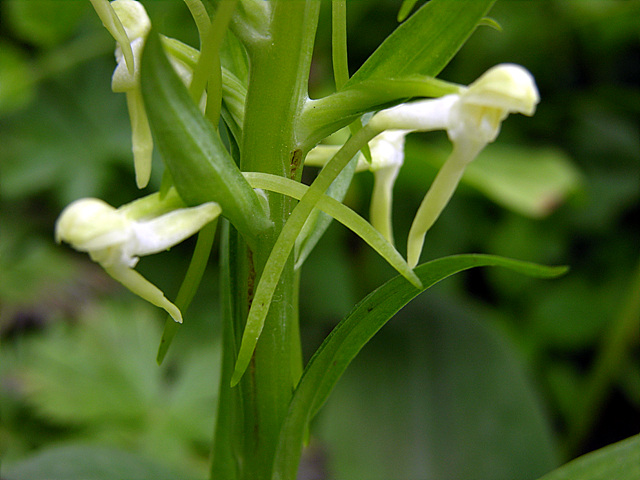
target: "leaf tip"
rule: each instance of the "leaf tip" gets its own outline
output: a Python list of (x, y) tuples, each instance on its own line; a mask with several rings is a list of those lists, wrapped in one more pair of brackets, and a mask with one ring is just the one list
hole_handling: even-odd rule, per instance
[(230, 385), (231, 388), (235, 387), (240, 381), (247, 367), (243, 368), (238, 365), (240, 364), (236, 364), (236, 368), (235, 368), (231, 378)]
[(498, 32), (502, 32), (504, 30), (503, 29), (500, 23), (494, 19), (489, 17), (484, 17), (478, 22), (478, 26), (486, 26), (492, 28)]

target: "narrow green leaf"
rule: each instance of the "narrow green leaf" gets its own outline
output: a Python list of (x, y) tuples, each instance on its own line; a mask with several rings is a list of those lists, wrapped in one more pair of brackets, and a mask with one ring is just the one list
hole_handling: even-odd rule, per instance
[(220, 58), (220, 49), (232, 15), (238, 0), (233, 0), (220, 3), (215, 16), (201, 44), (200, 54), (189, 87), (189, 94), (197, 104), (208, 83), (207, 110), (207, 116), (217, 125), (222, 97), (222, 76)]
[(340, 90), (349, 78), (347, 47), (346, 18), (346, 0), (332, 0), (332, 57), (334, 78), (336, 89)]
[(346, 85), (349, 86), (361, 81), (374, 78), (395, 78), (416, 73), (425, 75), (436, 76), (453, 57), (475, 29), (479, 22), (485, 17), (495, 0), (431, 0), (422, 7), (387, 38), (352, 77)]
[(162, 49), (160, 38), (153, 30), (147, 39), (141, 64), (141, 86), (145, 105), (156, 143), (169, 170), (175, 186), (183, 200), (189, 205), (197, 205), (211, 201), (219, 202), (224, 214), (249, 241), (272, 226), (264, 212), (256, 194), (246, 181), (224, 146), (217, 132), (192, 101), (185, 87), (174, 71)]
[[(349, 228), (367, 243), (407, 280), (419, 290), (422, 286), (419, 279), (398, 251), (385, 239), (383, 235), (368, 222), (352, 210), (328, 195), (323, 195), (317, 203), (317, 209), (332, 217)], [(309, 188), (304, 185), (282, 177), (254, 172), (244, 172), (246, 177), (254, 188), (260, 188), (290, 196), (300, 200)]]
[[(211, 251), (217, 228), (217, 219), (206, 225), (198, 234), (198, 237), (192, 258), (175, 301), (176, 306), (178, 307), (184, 316), (201, 282)], [(164, 329), (160, 343), (157, 356), (157, 364), (162, 364), (163, 360), (181, 324), (174, 321), (171, 317), (167, 317)]]
[(640, 476), (640, 435), (636, 435), (625, 440), (583, 456), (544, 476), (539, 480), (637, 480)]
[(370, 294), (356, 306), (346, 318), (341, 321), (326, 339), (311, 359), (295, 392), (281, 434), (275, 462), (274, 479), (294, 478), (305, 432), (310, 421), (327, 399), (333, 388), (347, 367), (359, 352), (380, 328), (411, 300), (423, 291), (451, 275), (474, 267), (487, 266), (501, 266), (526, 275), (542, 278), (552, 278), (567, 272), (567, 267), (550, 267), (489, 255), (459, 255), (438, 259), (418, 266), (415, 270), (423, 285), (423, 290), (417, 289), (400, 276), (393, 278)]

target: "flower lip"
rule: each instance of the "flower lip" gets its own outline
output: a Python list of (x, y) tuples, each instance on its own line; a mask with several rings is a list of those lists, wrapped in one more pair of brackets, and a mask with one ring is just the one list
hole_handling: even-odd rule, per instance
[(534, 114), (537, 104), (540, 100), (539, 93), (533, 77), (530, 72), (523, 67), (515, 64), (499, 64), (490, 69), (469, 86), (467, 91), (461, 95), (463, 103), (505, 110), (510, 113), (520, 113), (530, 116)]

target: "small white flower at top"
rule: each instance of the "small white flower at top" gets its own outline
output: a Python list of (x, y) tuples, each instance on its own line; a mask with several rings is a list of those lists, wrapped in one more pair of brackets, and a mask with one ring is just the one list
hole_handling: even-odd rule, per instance
[[(125, 93), (132, 131), (132, 145), (137, 187), (142, 188), (147, 186), (150, 179), (152, 166), (153, 140), (142, 96), (140, 84), (140, 64), (145, 41), (151, 29), (151, 22), (143, 4), (136, 0), (90, 0), (105, 27), (117, 42), (115, 53), (117, 64), (112, 77), (112, 91)], [(190, 84), (193, 72), (190, 66), (172, 54), (167, 55), (176, 72), (186, 85)], [(206, 104), (206, 93), (204, 93), (200, 103), (202, 110)]]
[(421, 204), (410, 229), (407, 248), (408, 262), (412, 268), (417, 264), (421, 253), (426, 233), (436, 220), (453, 194), (466, 167), (487, 144), (495, 140), (500, 130), (501, 122), (511, 113), (533, 114), (540, 98), (532, 75), (520, 65), (502, 64), (492, 68), (459, 94), (452, 94), (436, 99), (423, 100), (400, 105), (379, 112), (370, 119), (369, 126), (376, 130), (426, 131), (446, 130), (454, 148), (436, 177)]
[(117, 42), (115, 56), (118, 63), (112, 78), (112, 91), (117, 92), (125, 92), (132, 130), (132, 147), (136, 177), (137, 188), (144, 188), (150, 180), (152, 162), (153, 142), (140, 87), (140, 62), (145, 40), (151, 28), (151, 22), (143, 5), (135, 0), (91, 0), (94, 7), (104, 25)]
[(93, 198), (86, 198), (75, 201), (65, 208), (56, 222), (55, 234), (57, 242), (65, 241), (77, 250), (89, 253), (92, 260), (100, 264), (107, 273), (134, 293), (152, 304), (164, 309), (177, 323), (182, 323), (182, 316), (180, 310), (164, 296), (163, 292), (133, 269), (141, 256), (157, 253), (166, 250), (188, 238), (220, 215), (221, 210), (218, 204), (213, 202), (203, 204), (196, 207), (186, 208), (173, 188), (162, 201), (158, 193), (147, 196), (116, 209), (101, 200)]

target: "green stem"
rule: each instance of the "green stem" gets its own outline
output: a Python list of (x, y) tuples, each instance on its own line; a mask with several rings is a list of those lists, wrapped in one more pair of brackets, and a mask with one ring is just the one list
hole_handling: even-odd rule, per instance
[(346, 19), (346, 0), (332, 0), (332, 52), (333, 70), (336, 89), (340, 90), (349, 79), (347, 48)]
[(209, 119), (213, 120), (213, 125), (216, 126), (220, 111), (222, 94), (222, 76), (219, 51), (238, 0), (227, 0), (219, 3), (218, 9), (212, 23), (206, 32), (205, 39), (202, 44), (201, 50), (189, 89), (190, 97), (198, 104), (208, 82), (209, 84), (206, 114)]
[[(278, 438), (297, 378), (300, 374), (300, 344), (297, 313), (294, 308), (297, 303), (297, 279), (291, 258), (285, 259), (283, 273), (276, 285), (277, 294), (269, 309), (264, 324), (264, 334), (248, 361), (249, 371), (235, 388), (231, 388), (230, 379), (238, 343), (249, 309), (255, 300), (254, 291), (258, 280), (266, 275), (263, 269), (279, 232), (294, 207), (295, 201), (280, 195), (269, 195), (269, 216), (274, 225), (274, 234), (267, 233), (258, 237), (250, 249), (235, 232), (230, 233), (233, 257), (229, 264), (229, 280), (231, 287), (226, 294), (232, 296), (230, 319), (224, 320), (234, 334), (224, 334), (224, 363), (220, 389), (221, 407), (219, 411), (212, 467), (212, 478), (223, 479), (261, 480), (270, 478)], [(240, 164), (242, 170), (255, 171), (299, 179), (300, 174), (299, 163), (302, 159), (296, 132), (298, 116), (307, 97), (307, 84), (320, 3), (316, 1), (277, 0), (269, 3), (268, 38), (253, 38), (249, 49), (250, 69), (242, 137)], [(233, 420), (224, 419), (222, 415), (231, 415)]]
[(210, 27), (210, 21), (209, 16), (205, 7), (201, 0), (184, 0), (194, 20), (199, 34), (200, 43), (201, 49)]

